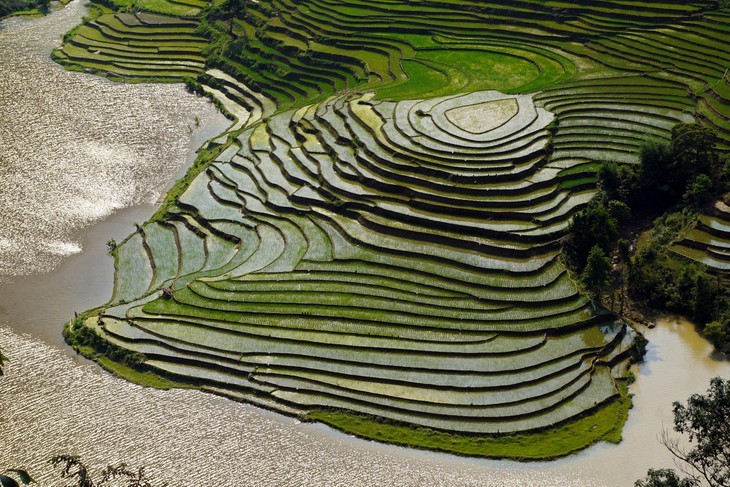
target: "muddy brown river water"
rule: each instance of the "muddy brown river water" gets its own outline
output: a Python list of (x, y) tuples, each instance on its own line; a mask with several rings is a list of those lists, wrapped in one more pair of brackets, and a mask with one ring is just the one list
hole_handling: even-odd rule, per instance
[[(0, 468), (25, 465), (43, 485), (60, 485), (46, 460), (56, 453), (77, 453), (96, 468), (121, 461), (145, 466), (154, 477), (174, 485), (215, 486), (522, 486), (599, 487), (630, 486), (651, 467), (673, 466), (671, 459), (656, 438), (663, 428), (671, 426), (671, 402), (705, 390), (712, 376), (730, 377), (730, 364), (715, 356), (689, 323), (667, 317), (645, 335), (651, 340), (646, 362), (637, 368), (633, 407), (620, 445), (599, 444), (575, 456), (552, 462), (527, 463), (478, 460), (384, 445), (356, 439), (316, 424), (305, 424), (266, 411), (194, 391), (159, 391), (142, 388), (111, 376), (65, 347), (60, 336), (62, 324), (77, 312), (106, 301), (111, 293), (112, 261), (106, 254), (105, 242), (112, 237), (119, 241), (132, 230), (132, 224), (149, 218), (158, 199), (192, 159), (196, 147), (225, 129), (228, 123), (204, 100), (187, 93), (180, 85), (120, 85), (89, 75), (67, 72), (50, 61), (47, 54), (63, 33), (79, 22), (86, 9), (81, 0), (75, 0), (67, 7), (39, 20), (13, 19), (0, 23), (0, 317), (0, 345), (11, 360), (0, 383)], [(202, 129), (193, 125), (196, 114), (202, 121)]]

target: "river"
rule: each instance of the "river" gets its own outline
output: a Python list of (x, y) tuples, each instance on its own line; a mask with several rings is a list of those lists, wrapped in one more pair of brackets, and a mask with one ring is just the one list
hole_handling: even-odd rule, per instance
[[(67, 72), (50, 61), (47, 54), (62, 34), (80, 21), (86, 7), (76, 0), (63, 9), (39, 20), (13, 19), (0, 23), (0, 281), (0, 344), (10, 360), (0, 384), (0, 468), (24, 466), (44, 485), (60, 485), (47, 460), (56, 453), (77, 453), (96, 468), (123, 461), (135, 466), (145, 465), (152, 476), (176, 486), (514, 486), (609, 487), (630, 485), (651, 467), (672, 466), (671, 458), (656, 438), (664, 427), (671, 427), (671, 402), (705, 390), (712, 376), (730, 377), (730, 364), (713, 355), (710, 348), (689, 323), (668, 317), (646, 333), (651, 342), (645, 363), (637, 368), (637, 382), (631, 386), (634, 402), (621, 445), (600, 444), (572, 457), (552, 462), (522, 463), (473, 459), (390, 446), (353, 438), (319, 424), (304, 424), (290, 418), (195, 391), (160, 391), (143, 388), (113, 377), (64, 346), (60, 334), (62, 323), (78, 312), (106, 301), (111, 293), (112, 260), (106, 255), (105, 242), (111, 238), (120, 240), (150, 215), (161, 195), (181, 173), (201, 143), (225, 129), (227, 122), (204, 100), (187, 93), (180, 85), (122, 85), (84, 74)], [(199, 130), (192, 121), (196, 114), (203, 121)]]

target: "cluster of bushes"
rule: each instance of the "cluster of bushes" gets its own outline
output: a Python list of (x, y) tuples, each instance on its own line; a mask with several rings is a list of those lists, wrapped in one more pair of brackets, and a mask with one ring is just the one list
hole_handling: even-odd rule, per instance
[(17, 12), (36, 10), (43, 14), (47, 13), (50, 8), (50, 0), (3, 0), (0, 4), (0, 18), (4, 18)]
[[(589, 206), (574, 217), (563, 248), (566, 261), (594, 297), (598, 297), (611, 280), (615, 261), (622, 289), (625, 284), (629, 296), (637, 304), (681, 313), (690, 317), (705, 329), (705, 334), (720, 351), (730, 352), (730, 293), (716, 276), (709, 274), (701, 264), (669, 257), (667, 248), (679, 235), (693, 224), (700, 209), (730, 187), (730, 161), (714, 149), (716, 137), (713, 131), (696, 123), (680, 123), (673, 128), (671, 142), (649, 141), (642, 147), (639, 166), (605, 164), (598, 173), (599, 193)], [(654, 219), (654, 225), (647, 240), (634, 252), (628, 239), (629, 228), (637, 222)]]
[(103, 339), (92, 330), (82, 324), (82, 317), (78, 317), (65, 329), (63, 334), (65, 341), (75, 349), (84, 348), (90, 348), (99, 354), (103, 355), (116, 362), (138, 369), (142, 366), (145, 358), (142, 354), (136, 353), (117, 346)]

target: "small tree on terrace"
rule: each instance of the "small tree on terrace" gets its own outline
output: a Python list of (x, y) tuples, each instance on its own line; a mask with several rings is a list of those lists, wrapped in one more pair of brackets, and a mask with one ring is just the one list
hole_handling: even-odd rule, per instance
[(591, 294), (594, 299), (598, 298), (608, 282), (612, 265), (611, 260), (606, 254), (600, 246), (596, 245), (592, 247), (588, 256), (586, 266), (581, 276), (581, 280)]
[(594, 246), (598, 246), (605, 253), (609, 252), (617, 236), (617, 221), (600, 202), (593, 201), (586, 208), (579, 212), (573, 217), (569, 230), (569, 237), (564, 246), (566, 254), (575, 267), (580, 271), (586, 266), (588, 256)]
[(243, 17), (245, 12), (245, 0), (227, 0), (223, 6), (229, 20), (229, 34), (233, 36), (234, 23), (234, 19)]

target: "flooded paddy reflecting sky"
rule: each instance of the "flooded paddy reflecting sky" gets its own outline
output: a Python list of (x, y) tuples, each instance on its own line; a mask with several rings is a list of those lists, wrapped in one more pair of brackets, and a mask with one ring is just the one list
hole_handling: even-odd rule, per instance
[[(228, 125), (205, 101), (186, 93), (180, 85), (122, 85), (84, 74), (68, 73), (50, 61), (47, 54), (62, 34), (79, 22), (85, 6), (76, 0), (66, 8), (40, 20), (13, 19), (0, 24), (0, 279), (7, 283), (0, 286), (0, 345), (11, 360), (0, 383), (0, 468), (24, 466), (45, 486), (59, 484), (46, 460), (56, 453), (77, 453), (96, 468), (123, 461), (135, 466), (146, 465), (149, 473), (176, 486), (489, 486), (609, 487), (630, 485), (650, 467), (671, 466), (671, 459), (656, 439), (663, 426), (671, 425), (671, 402), (705, 390), (711, 376), (730, 377), (730, 365), (711, 356), (710, 348), (688, 324), (669, 320), (647, 333), (651, 341), (646, 363), (639, 368), (633, 408), (620, 446), (600, 444), (576, 456), (554, 462), (528, 463), (478, 460), (384, 445), (352, 438), (319, 424), (302, 424), (293, 419), (195, 391), (161, 391), (146, 389), (116, 378), (69, 351), (60, 340), (61, 326), (73, 313), (106, 301), (111, 291), (112, 265), (103, 248), (107, 238), (121, 238), (152, 213), (155, 201), (180, 173), (196, 147)], [(204, 129), (196, 130), (193, 116), (202, 118)]]

